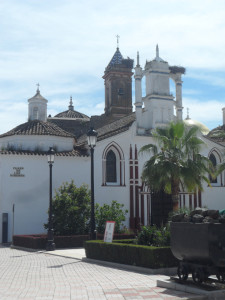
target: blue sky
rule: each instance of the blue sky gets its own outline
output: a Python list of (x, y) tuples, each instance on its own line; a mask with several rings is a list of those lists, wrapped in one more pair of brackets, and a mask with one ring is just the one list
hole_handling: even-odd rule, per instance
[(122, 56), (136, 59), (136, 52), (140, 52), (140, 62), (143, 68), (146, 60), (155, 58), (155, 45), (159, 45), (160, 57), (169, 62), (170, 65), (180, 65), (186, 67), (186, 74), (183, 78), (183, 104), (185, 117), (187, 106), (190, 110), (190, 117), (203, 123), (211, 129), (222, 124), (222, 109), (225, 105), (225, 1), (221, 0), (188, 0), (142, 0), (138, 1), (126, 0), (107, 1), (103, 0), (19, 0), (0, 0), (0, 133), (4, 133), (18, 125), (27, 121), (28, 108), (27, 100), (35, 94), (37, 88), (36, 84), (40, 83), (41, 94), (48, 100), (48, 114), (54, 115), (67, 109), (72, 94), (75, 110), (90, 115), (104, 113), (104, 82), (102, 78), (105, 68), (116, 50), (116, 34), (120, 35), (119, 45)]

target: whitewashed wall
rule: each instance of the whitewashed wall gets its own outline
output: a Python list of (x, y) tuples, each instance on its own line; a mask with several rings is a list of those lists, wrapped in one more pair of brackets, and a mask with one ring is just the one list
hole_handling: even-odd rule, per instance
[(9, 147), (12, 149), (17, 150), (44, 151), (48, 151), (50, 146), (51, 147), (57, 147), (57, 151), (71, 151), (73, 148), (74, 143), (74, 139), (72, 138), (47, 135), (48, 136), (40, 135), (12, 135), (14, 136), (10, 136), (2, 137), (0, 140), (0, 149), (6, 149)]
[[(2, 218), (2, 213), (9, 213), (9, 223), (8, 240), (11, 241), (12, 229), (12, 208), (15, 203), (15, 225), (14, 234), (37, 234), (45, 232), (43, 224), (47, 222), (48, 217), (47, 212), (49, 204), (49, 167), (46, 156), (30, 155), (32, 156), (14, 155), (1, 155), (0, 158), (0, 214)], [(54, 165), (53, 166), (53, 195), (55, 190), (64, 182), (68, 181), (69, 182), (73, 179), (76, 185), (79, 186), (83, 183), (86, 183), (90, 185), (89, 178), (87, 175), (87, 170), (90, 166), (89, 159), (85, 157), (60, 157), (56, 156)], [(17, 171), (13, 167), (22, 167), (20, 174), (25, 176), (9, 176)], [(0, 242), (2, 239), (2, 223), (0, 219)]]
[[(43, 224), (47, 222), (48, 217), (47, 213), (49, 202), (49, 168), (46, 156), (32, 155), (28, 156), (22, 155), (0, 155), (0, 242), (2, 239), (2, 213), (9, 213), (9, 229), (8, 240), (11, 241), (12, 229), (12, 207), (15, 203), (15, 234), (36, 234), (45, 232)], [(129, 211), (130, 201), (129, 176), (129, 165), (130, 145), (132, 145), (133, 153), (133, 158), (135, 145), (137, 145), (138, 152), (142, 146), (153, 142), (151, 137), (136, 135), (136, 125), (134, 123), (129, 130), (98, 142), (94, 154), (94, 169), (95, 173), (94, 177), (95, 197), (95, 201), (101, 205), (105, 203), (111, 204), (112, 201), (115, 200), (125, 205), (125, 209)], [(53, 168), (53, 191), (59, 187), (64, 182), (74, 180), (76, 185), (79, 186), (83, 183), (90, 185), (91, 177), (90, 168), (91, 166), (90, 157), (60, 157), (56, 156)], [(112, 142), (117, 143), (123, 151), (125, 164), (125, 186), (102, 186), (102, 160), (104, 149)], [(224, 187), (214, 186), (211, 188), (204, 184), (204, 191), (202, 194), (202, 204), (210, 208), (221, 209), (225, 209), (225, 204)], [(203, 149), (202, 153), (208, 157), (210, 150), (216, 147), (222, 152), (222, 147), (210, 141), (203, 138), (207, 144)], [(141, 184), (141, 174), (145, 161), (150, 157), (146, 154), (138, 154), (139, 172), (139, 184)], [(22, 167), (20, 174), (25, 175), (20, 177), (12, 176), (16, 171), (14, 167)], [(124, 225), (129, 226), (129, 212)]]

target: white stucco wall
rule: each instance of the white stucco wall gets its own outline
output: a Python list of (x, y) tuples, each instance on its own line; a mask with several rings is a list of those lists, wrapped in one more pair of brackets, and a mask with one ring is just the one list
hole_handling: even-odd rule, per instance
[[(15, 234), (36, 234), (45, 232), (43, 224), (47, 222), (48, 217), (47, 213), (49, 202), (49, 168), (46, 156), (32, 155), (0, 155), (0, 243), (2, 240), (2, 213), (9, 213), (9, 221), (8, 240), (11, 241), (12, 231), (12, 209), (14, 203), (15, 205)], [(129, 130), (98, 142), (94, 152), (94, 173), (95, 201), (101, 205), (105, 203), (110, 204), (114, 199), (124, 205), (128, 212), (130, 208), (130, 167), (129, 163), (130, 157), (130, 145), (132, 145), (134, 159), (134, 154), (135, 144), (138, 152), (143, 145), (154, 143), (152, 136), (136, 136), (136, 125), (135, 121)], [(59, 187), (64, 182), (74, 180), (76, 185), (79, 186), (84, 182), (90, 186), (91, 174), (90, 170), (91, 166), (90, 157), (62, 157), (56, 156), (53, 168), (53, 191)], [(119, 146), (124, 156), (125, 171), (125, 181), (123, 186), (113, 185), (102, 186), (103, 155), (104, 151), (108, 145), (113, 143)], [(205, 184), (202, 196), (202, 205), (214, 209), (225, 209), (224, 191), (225, 187), (215, 185), (211, 188)], [(202, 138), (206, 143), (201, 153), (208, 156), (212, 149), (216, 149), (222, 154), (223, 147), (204, 138)], [(139, 185), (141, 185), (141, 174), (145, 161), (149, 158), (149, 154), (138, 154), (139, 178)], [(9, 176), (17, 172), (16, 168), (22, 167), (20, 174), (25, 176)], [(129, 227), (129, 212), (124, 225)], [(223, 176), (223, 183), (225, 173)]]
[[(0, 155), (0, 217), (2, 217), (2, 213), (9, 213), (9, 221), (8, 240), (11, 241), (12, 231), (12, 208), (15, 203), (15, 223), (14, 234), (36, 234), (45, 232), (43, 224), (47, 222), (48, 217), (47, 213), (49, 204), (49, 168), (46, 156), (30, 155), (31, 156), (21, 155)], [(85, 157), (60, 157), (56, 156), (54, 165), (53, 166), (53, 195), (55, 190), (64, 182), (68, 181), (69, 182), (73, 179), (76, 185), (79, 186), (83, 183), (91, 184), (87, 175), (87, 168), (89, 168), (89, 160)], [(24, 175), (23, 177), (9, 176), (17, 171), (13, 167), (22, 167), (20, 174)], [(0, 241), (2, 241), (2, 222), (0, 222)]]
[(37, 151), (35, 150), (42, 151), (48, 151), (49, 147), (53, 147), (55, 146), (57, 147), (57, 151), (70, 151), (73, 149), (74, 139), (69, 137), (65, 137), (46, 135), (11, 135), (13, 136), (8, 136), (0, 138), (0, 149), (26, 150)]

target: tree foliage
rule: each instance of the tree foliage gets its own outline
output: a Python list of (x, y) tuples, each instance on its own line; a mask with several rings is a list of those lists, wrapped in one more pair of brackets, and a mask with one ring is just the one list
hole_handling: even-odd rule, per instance
[(112, 201), (111, 205), (105, 204), (101, 206), (98, 204), (96, 204), (95, 208), (96, 224), (96, 228), (98, 233), (104, 233), (106, 221), (115, 221), (115, 233), (121, 233), (122, 229), (122, 224), (124, 220), (125, 222), (125, 217), (128, 211), (123, 209), (124, 205), (119, 203), (116, 201)]
[(158, 228), (155, 226), (143, 226), (138, 234), (137, 239), (137, 244), (140, 245), (155, 246), (157, 247), (170, 246), (170, 230), (168, 227), (164, 227)]
[[(52, 202), (53, 222), (54, 235), (65, 235), (88, 234), (90, 230), (91, 202), (90, 191), (87, 185), (82, 185), (79, 187), (77, 187), (72, 180), (70, 183), (63, 183), (56, 192)], [(116, 201), (112, 201), (111, 205), (105, 204), (101, 207), (99, 204), (95, 204), (95, 210), (96, 228), (98, 233), (104, 233), (105, 229), (105, 225), (106, 221), (115, 221), (115, 233), (120, 233), (122, 230), (122, 224), (128, 211), (124, 209), (124, 205), (120, 204)], [(46, 229), (48, 228), (48, 224), (43, 224)]]
[[(53, 218), (53, 223), (54, 233), (57, 235), (65, 235), (86, 234), (89, 232), (90, 212), (90, 192), (87, 185), (82, 185), (79, 187), (76, 186), (72, 180), (70, 183), (63, 183), (61, 187), (57, 190), (52, 204)], [(49, 224), (45, 224), (45, 228), (47, 228)]]
[(145, 163), (142, 175), (144, 181), (149, 185), (151, 189), (157, 191), (162, 190), (166, 193), (172, 195), (173, 203), (178, 203), (180, 189), (192, 192), (197, 188), (203, 190), (202, 183), (204, 181), (211, 185), (207, 174), (212, 172), (210, 168), (211, 164), (209, 159), (199, 153), (201, 148), (205, 143), (197, 136), (198, 128), (194, 126), (190, 127), (186, 126), (184, 122), (179, 122), (175, 123), (171, 122), (168, 127), (160, 128), (156, 128), (153, 134), (153, 138), (157, 144), (149, 144), (141, 148), (140, 152), (146, 152), (152, 155), (149, 160)]

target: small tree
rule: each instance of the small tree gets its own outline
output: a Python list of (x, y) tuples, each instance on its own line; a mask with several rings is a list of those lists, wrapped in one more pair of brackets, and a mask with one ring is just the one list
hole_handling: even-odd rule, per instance
[[(55, 235), (65, 235), (82, 234), (86, 234), (89, 232), (90, 212), (90, 192), (87, 185), (81, 185), (78, 189), (72, 180), (71, 183), (65, 183), (57, 190), (52, 204), (53, 216), (53, 227)], [(48, 224), (45, 224), (44, 227), (48, 229)]]
[(112, 201), (111, 205), (105, 204), (104, 205), (100, 207), (99, 203), (95, 205), (95, 209), (96, 227), (98, 233), (104, 233), (106, 221), (115, 221), (115, 233), (121, 233), (122, 231), (122, 222), (125, 221), (125, 217), (128, 212), (128, 211), (123, 209), (124, 205), (119, 203), (116, 201)]
[(204, 181), (211, 185), (207, 174), (211, 174), (211, 168), (210, 170), (211, 163), (209, 159), (200, 154), (200, 149), (205, 143), (197, 136), (198, 128), (194, 126), (190, 128), (186, 126), (184, 122), (179, 122), (175, 123), (171, 122), (167, 127), (161, 128), (156, 128), (152, 138), (156, 141), (156, 144), (150, 144), (142, 147), (140, 152), (147, 152), (153, 154), (145, 164), (142, 174), (143, 180), (145, 180), (153, 191), (157, 191), (162, 190), (166, 193), (172, 195), (173, 205), (174, 210), (178, 209), (179, 192), (181, 186), (190, 192), (196, 189), (203, 190), (202, 183)]

